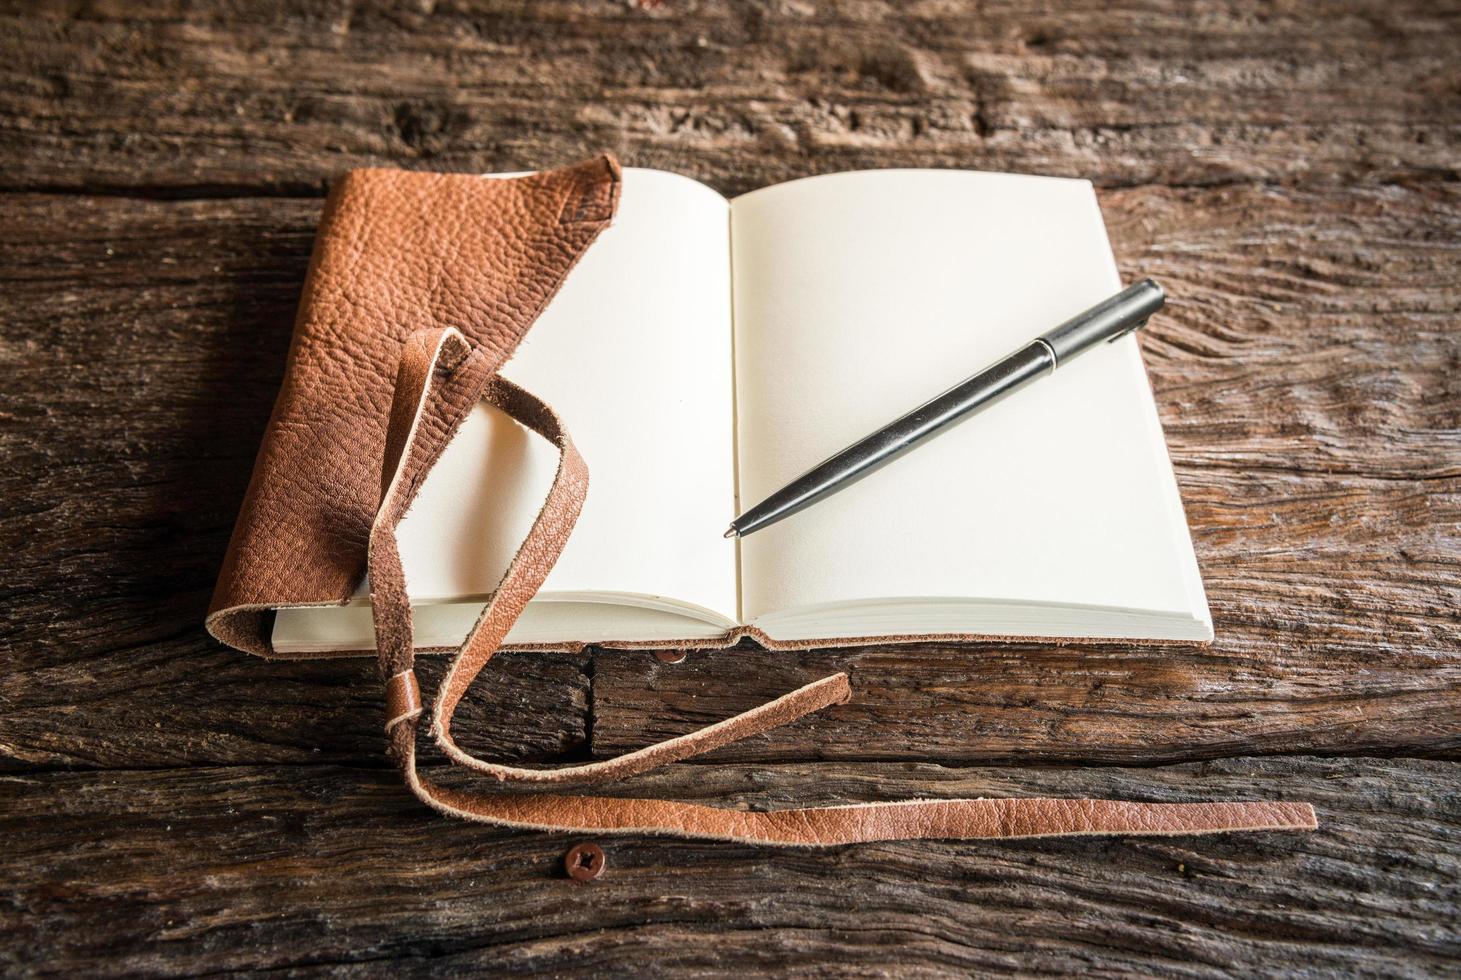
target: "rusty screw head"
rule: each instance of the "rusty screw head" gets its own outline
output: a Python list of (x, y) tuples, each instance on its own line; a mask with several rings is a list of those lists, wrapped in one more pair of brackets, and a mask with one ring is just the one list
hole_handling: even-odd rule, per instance
[(667, 664), (678, 664), (685, 660), (687, 655), (685, 651), (681, 650), (660, 650), (655, 653), (656, 658), (662, 663)]
[(588, 882), (600, 877), (606, 866), (606, 857), (601, 847), (591, 842), (582, 842), (569, 849), (564, 858), (565, 871), (570, 878), (579, 882)]

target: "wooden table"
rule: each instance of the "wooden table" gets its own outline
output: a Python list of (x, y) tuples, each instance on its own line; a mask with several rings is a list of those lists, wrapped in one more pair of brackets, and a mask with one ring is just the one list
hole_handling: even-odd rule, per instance
[[(1, 533), (5, 553), (0, 684), (0, 967), (4, 972), (165, 973), (278, 969), (413, 973), (946, 972), (1429, 973), (1457, 970), (1461, 820), (1461, 6), (1415, 0), (1297, 4), (1092, 0), (1049, 8), (1021, 3), (459, 3), (92, 3), (8, 2), (0, 37)], [(1155, 275), (1174, 297), (1142, 339), (1217, 624), (1212, 647), (911, 646), (786, 655), (743, 649), (666, 666), (647, 653), (511, 656), (493, 667), (461, 718), (474, 750), (523, 761), (603, 757), (724, 717), (832, 669), (851, 671), (853, 703), (634, 784), (636, 791), (755, 806), (951, 795), (1089, 794), (1159, 800), (1243, 797), (1313, 801), (1322, 825), (1314, 835), (884, 844), (801, 852), (632, 838), (604, 840), (612, 867), (592, 886), (566, 881), (558, 863), (573, 837), (491, 831), (438, 818), (411, 799), (382, 757), (381, 696), (370, 662), (268, 663), (219, 647), (200, 624), (277, 384), (326, 180), (365, 164), (485, 172), (563, 164), (602, 147), (634, 164), (686, 172), (730, 194), (796, 176), (869, 166), (960, 167), (1080, 176), (1096, 180), (1124, 276)]]

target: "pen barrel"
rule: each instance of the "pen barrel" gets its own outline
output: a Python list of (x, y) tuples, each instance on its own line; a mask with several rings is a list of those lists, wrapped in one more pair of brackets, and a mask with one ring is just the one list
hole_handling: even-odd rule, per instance
[(1165, 298), (1162, 288), (1153, 280), (1145, 279), (1070, 319), (1042, 335), (1041, 339), (1048, 344), (1058, 366), (1098, 343), (1113, 341), (1144, 324), (1149, 317), (1163, 307)]
[(733, 521), (729, 533), (744, 536), (793, 515), (883, 467), (939, 433), (1014, 392), (1098, 343), (1112, 341), (1142, 326), (1166, 301), (1162, 288), (1148, 278), (1057, 326), (1025, 347), (943, 393), (810, 470)]
[(733, 526), (742, 537), (790, 516), (880, 469), (924, 442), (1050, 372), (1056, 364), (1044, 342), (1036, 341), (939, 395), (883, 428), (831, 457), (788, 484), (785, 488), (737, 518)]

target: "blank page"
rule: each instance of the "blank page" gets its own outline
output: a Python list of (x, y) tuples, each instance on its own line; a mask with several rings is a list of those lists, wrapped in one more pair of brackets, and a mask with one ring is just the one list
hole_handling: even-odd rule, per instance
[[(590, 248), (503, 370), (507, 377), (543, 398), (560, 414), (589, 467), (591, 486), (579, 521), (543, 592), (614, 592), (666, 597), (701, 606), (733, 618), (736, 611), (735, 554), (717, 533), (734, 501), (734, 432), (727, 202), (712, 189), (677, 174), (632, 168), (625, 171), (620, 207), (612, 224)], [(490, 513), (493, 495), (471, 488), (472, 498)], [(402, 545), (408, 571), (417, 556)], [(534, 498), (534, 515), (543, 497)]]
[[(1121, 288), (1094, 193), (1086, 181), (948, 171), (877, 171), (811, 178), (753, 192), (732, 202), (740, 505), (750, 506), (823, 459)], [(1206, 621), (1207, 612), (1181, 505), (1137, 343), (1131, 336), (1091, 351), (840, 494), (742, 541), (742, 616), (746, 621), (790, 607), (896, 597), (956, 597), (1181, 613)]]

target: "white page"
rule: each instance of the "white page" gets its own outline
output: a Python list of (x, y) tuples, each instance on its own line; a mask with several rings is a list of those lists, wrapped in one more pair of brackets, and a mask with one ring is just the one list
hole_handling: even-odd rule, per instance
[(589, 249), (502, 373), (547, 401), (563, 418), (591, 473), (585, 508), (564, 552), (543, 586), (543, 593), (600, 591), (665, 596), (735, 617), (737, 589), (734, 549), (718, 537), (734, 504), (734, 436), (728, 204), (718, 193), (681, 175), (633, 168), (625, 170), (620, 206), (613, 223)]
[[(502, 372), (557, 410), (589, 467), (590, 487), (580, 520), (539, 595), (542, 601), (600, 592), (603, 599), (658, 597), (703, 608), (729, 623), (737, 614), (737, 572), (734, 546), (719, 536), (735, 506), (728, 205), (722, 196), (693, 180), (664, 172), (626, 168), (617, 216), (585, 254)], [(541, 506), (558, 460), (554, 447), (494, 409), (479, 404), (433, 469), (399, 530), (402, 558), (413, 603), (428, 604), (490, 595)], [(369, 619), (321, 621), (339, 610), (281, 610), (274, 632), (277, 648), (357, 645)], [(579, 611), (564, 640), (599, 639), (582, 624), (582, 606), (562, 606)], [(472, 619), (454, 616), (447, 633)]]
[[(1121, 288), (1093, 191), (1085, 181), (946, 171), (881, 171), (817, 177), (756, 191), (732, 202), (741, 506), (747, 508), (826, 457)], [(1129, 337), (1088, 353), (855, 486), (741, 542), (743, 619), (794, 606), (895, 597), (964, 597), (1207, 614), (1177, 491), (1136, 341)]]

